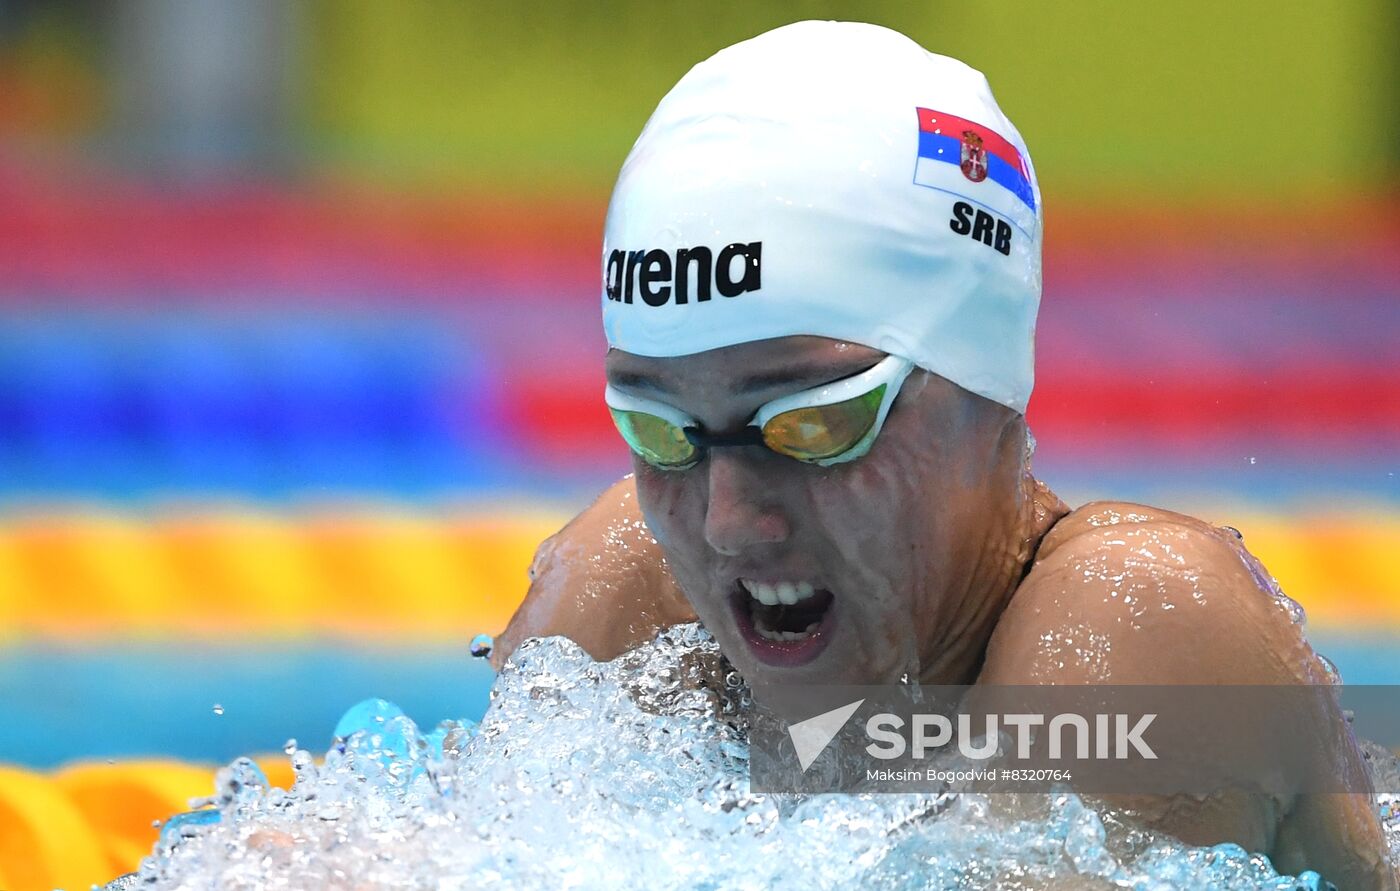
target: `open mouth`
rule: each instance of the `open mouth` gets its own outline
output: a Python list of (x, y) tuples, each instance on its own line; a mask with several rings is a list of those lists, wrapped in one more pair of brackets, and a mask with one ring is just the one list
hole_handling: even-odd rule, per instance
[(766, 581), (739, 579), (733, 598), (733, 606), (740, 629), (756, 656), (765, 663), (790, 666), (802, 664), (816, 657), (828, 640), (834, 595), (806, 581)]

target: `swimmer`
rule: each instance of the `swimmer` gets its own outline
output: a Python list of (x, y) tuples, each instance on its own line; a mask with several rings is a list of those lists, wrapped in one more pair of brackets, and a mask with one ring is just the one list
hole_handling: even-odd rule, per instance
[[(611, 659), (674, 623), (701, 621), (744, 677), (754, 683), (887, 684), (1326, 684), (1330, 675), (1235, 532), (1181, 514), (1135, 504), (1100, 501), (1071, 510), (1029, 470), (1031, 442), (1024, 415), (1031, 390), (1034, 323), (1040, 299), (1043, 207), (1029, 152), (978, 72), (887, 29), (851, 23), (803, 22), (736, 44), (693, 68), (662, 101), (627, 158), (611, 200), (601, 263), (608, 408), (633, 455), (634, 471), (539, 548), (529, 594), (491, 654), (498, 667), (526, 636), (568, 635), (597, 659)], [(1297, 795), (1285, 802), (1223, 791), (1211, 797), (1132, 801), (1135, 819), (1193, 844), (1233, 843), (1269, 855), (1283, 873), (1314, 869), (1342, 888), (1395, 888), (1377, 818), (1366, 795)], [(1355, 742), (1339, 713), (1324, 716), (1343, 743), (1343, 759), (1355, 764)]]

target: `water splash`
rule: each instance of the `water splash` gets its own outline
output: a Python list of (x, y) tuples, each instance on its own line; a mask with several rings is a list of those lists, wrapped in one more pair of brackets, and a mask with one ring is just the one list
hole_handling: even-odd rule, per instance
[[(609, 663), (597, 663), (564, 638), (527, 641), (500, 677), (482, 723), (448, 721), (426, 734), (389, 702), (371, 699), (346, 713), (321, 764), (304, 748), (290, 754), (297, 781), (290, 792), (271, 788), (253, 763), (242, 758), (219, 773), (216, 793), (193, 812), (168, 820), (155, 851), (141, 865), (138, 887), (204, 889), (281, 887), (458, 889), (505, 884), (516, 887), (776, 888), (994, 888), (1080, 876), (1107, 886), (1139, 889), (1316, 887), (1316, 876), (1279, 877), (1266, 859), (1229, 844), (1198, 849), (1124, 825), (1069, 793), (1015, 797), (971, 795), (763, 795), (749, 791), (743, 714), (748, 692), (709, 636), (693, 624), (669, 630), (652, 643)], [(1400, 847), (1400, 818), (1389, 817), (1388, 837)], [(1381, 801), (1384, 815), (1400, 810), (1398, 801)]]

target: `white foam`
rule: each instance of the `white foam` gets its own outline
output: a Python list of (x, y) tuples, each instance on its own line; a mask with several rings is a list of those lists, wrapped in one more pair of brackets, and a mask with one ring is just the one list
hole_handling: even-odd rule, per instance
[(747, 784), (747, 745), (738, 720), (748, 693), (698, 626), (683, 626), (613, 663), (594, 663), (576, 645), (559, 638), (526, 642), (500, 677), (481, 725), (451, 721), (426, 737), (387, 703), (359, 707), (320, 766), (303, 750), (291, 756), (300, 778), (292, 792), (270, 791), (250, 761), (222, 771), (213, 806), (222, 814), (216, 823), (172, 827), (141, 869), (142, 888), (462, 888), (500, 885), (518, 888), (850, 888), (994, 888), (1011, 881), (1083, 875), (1136, 889), (1309, 887), (1276, 875), (1266, 860), (1229, 845), (1204, 850), (1108, 823), (1071, 793), (1041, 796), (1033, 820), (999, 815), (988, 795), (878, 795), (783, 796), (751, 794)]

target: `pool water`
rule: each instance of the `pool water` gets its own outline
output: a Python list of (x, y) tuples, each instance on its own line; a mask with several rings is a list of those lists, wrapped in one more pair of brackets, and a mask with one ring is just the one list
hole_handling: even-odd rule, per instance
[[(320, 765), (307, 749), (288, 748), (298, 779), (293, 790), (270, 789), (252, 762), (238, 761), (221, 771), (216, 793), (204, 807), (168, 822), (155, 852), (141, 864), (142, 888), (356, 887), (457, 889), (472, 887), (825, 888), (928, 889), (1038, 887), (1074, 878), (1076, 887), (1256, 889), (1324, 887), (1316, 875), (1279, 876), (1266, 858), (1227, 844), (1200, 849), (1118, 823), (1067, 792), (1043, 795), (1027, 814), (1010, 815), (990, 796), (974, 794), (790, 795), (752, 793), (747, 784), (748, 748), (741, 722), (748, 693), (702, 628), (691, 625), (668, 630), (652, 643), (610, 663), (597, 663), (562, 637), (528, 641), (499, 677), (482, 721), (448, 721), (426, 732), (388, 701), (370, 699), (345, 714)], [(1400, 849), (1400, 823), (1390, 799), (1380, 799), (1392, 843)]]
[[(496, 676), (484, 660), (472, 658), (461, 642), (369, 646), (346, 642), (300, 640), (280, 643), (122, 642), (78, 647), (36, 643), (17, 643), (0, 651), (0, 702), (25, 720), (0, 729), (0, 760), (36, 767), (55, 767), (78, 759), (164, 757), (219, 764), (242, 754), (273, 752), (288, 738), (323, 741), (347, 705), (376, 695), (391, 700), (421, 724), (430, 725), (446, 715), (481, 720)], [(1309, 640), (1335, 664), (1347, 685), (1400, 685), (1400, 637), (1394, 632), (1364, 633), (1309, 630)], [(98, 739), (77, 730), (91, 725), (104, 728)], [(216, 716), (211, 707), (217, 700), (225, 712)]]

